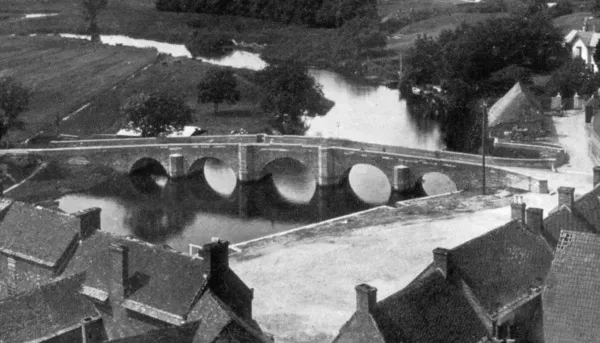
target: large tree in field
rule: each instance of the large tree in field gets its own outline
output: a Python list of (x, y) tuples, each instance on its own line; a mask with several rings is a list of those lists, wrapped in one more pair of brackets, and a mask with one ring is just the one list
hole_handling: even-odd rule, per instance
[(88, 33), (90, 34), (92, 42), (99, 42), (100, 40), (99, 28), (98, 27), (97, 18), (100, 11), (106, 8), (108, 4), (108, 0), (81, 0), (81, 6), (85, 21), (87, 22), (88, 28)]
[(30, 95), (30, 91), (24, 87), (11, 77), (0, 80), (0, 138), (2, 137), (16, 124), (18, 116), (28, 109)]
[(265, 112), (273, 114), (276, 119), (276, 126), (280, 128), (284, 133), (297, 134), (305, 129), (303, 125), (302, 117), (307, 116), (312, 117), (325, 114), (330, 108), (323, 97), (323, 93), (319, 84), (309, 75), (306, 67), (298, 63), (289, 61), (283, 63), (270, 65), (262, 71), (258, 73), (258, 78), (259, 82), (262, 87), (263, 97), (261, 100), (261, 107)]
[(142, 93), (130, 98), (122, 109), (127, 121), (127, 128), (140, 132), (143, 137), (153, 137), (163, 134), (168, 134), (178, 130), (182, 130), (185, 125), (193, 121), (192, 115), (193, 111), (184, 101), (181, 97), (166, 93), (155, 92), (148, 94)]
[(240, 99), (240, 93), (237, 87), (237, 81), (232, 70), (220, 68), (214, 68), (209, 70), (204, 79), (197, 86), (199, 103), (213, 103), (214, 107), (214, 114), (218, 114), (218, 108), (219, 104), (226, 102), (230, 104), (236, 104)]

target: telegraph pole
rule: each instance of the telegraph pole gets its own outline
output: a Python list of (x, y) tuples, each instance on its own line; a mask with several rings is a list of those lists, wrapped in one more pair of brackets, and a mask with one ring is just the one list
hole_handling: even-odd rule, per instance
[(486, 170), (485, 161), (486, 153), (485, 149), (486, 133), (487, 111), (487, 102), (484, 100), (482, 108), (482, 177), (482, 194), (485, 195), (486, 193)]

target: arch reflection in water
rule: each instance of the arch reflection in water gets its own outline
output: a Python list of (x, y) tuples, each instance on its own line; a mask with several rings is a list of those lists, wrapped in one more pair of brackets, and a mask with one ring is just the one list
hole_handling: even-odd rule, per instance
[(313, 174), (306, 165), (299, 161), (291, 158), (280, 158), (272, 161), (265, 166), (261, 172), (261, 177), (271, 176), (273, 186), (278, 195), (284, 200), (292, 204), (308, 204), (314, 196), (317, 184)]
[(420, 179), (420, 185), (423, 192), (425, 196), (430, 196), (452, 192), (457, 191), (457, 187), (455, 183), (451, 178), (446, 175), (442, 173), (436, 172), (430, 172), (423, 175)]
[(226, 163), (221, 160), (214, 158), (201, 158), (203, 159), (196, 160), (190, 167), (188, 178), (195, 179), (194, 182), (207, 186), (218, 195), (226, 198), (232, 196), (237, 187), (237, 176), (233, 169)]
[(129, 176), (132, 183), (138, 190), (144, 193), (155, 193), (160, 191), (160, 189), (165, 187), (168, 181), (168, 175), (166, 170), (161, 163), (154, 159), (145, 157), (140, 159), (134, 163), (130, 170)]
[(368, 204), (375, 205), (386, 204), (390, 198), (391, 192), (391, 185), (386, 175), (379, 168), (366, 164), (357, 164), (352, 167), (348, 173), (348, 184), (356, 196), (362, 201)]

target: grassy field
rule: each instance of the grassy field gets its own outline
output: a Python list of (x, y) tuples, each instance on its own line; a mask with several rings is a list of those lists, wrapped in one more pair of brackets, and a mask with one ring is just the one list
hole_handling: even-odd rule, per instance
[(105, 92), (95, 100), (92, 104), (73, 117), (61, 123), (61, 133), (86, 136), (96, 133), (114, 133), (125, 124), (121, 114), (120, 108), (130, 96), (141, 92), (160, 91), (170, 91), (184, 96), (188, 105), (194, 109), (194, 124), (208, 130), (210, 134), (227, 134), (233, 129), (243, 128), (251, 132), (264, 132), (268, 119), (261, 115), (258, 105), (258, 87), (251, 81), (255, 72), (244, 70), (235, 70), (242, 101), (234, 105), (221, 104), (217, 115), (213, 114), (213, 104), (198, 104), (196, 86), (208, 70), (214, 66), (194, 60), (169, 58), (141, 72), (134, 78), (128, 81), (121, 86)]
[(418, 35), (425, 35), (436, 37), (444, 30), (453, 29), (464, 22), (470, 24), (496, 17), (507, 15), (503, 13), (451, 13), (453, 14), (440, 16), (421, 21), (404, 27), (397, 32), (391, 35), (388, 41), (388, 48), (399, 52), (404, 51), (411, 47)]
[[(553, 22), (556, 27), (560, 29), (563, 34), (567, 34), (569, 32), (573, 29), (581, 30), (585, 17), (593, 17), (593, 14), (590, 12), (579, 12), (555, 18)], [(588, 22), (590, 30), (595, 25), (597, 31), (600, 31), (600, 18), (594, 18)]]
[(94, 97), (104, 92), (136, 71), (156, 60), (155, 50), (119, 47), (97, 46), (82, 41), (61, 39), (54, 37), (22, 37), (0, 36), (0, 74), (4, 76), (12, 76), (32, 90), (28, 111), (19, 117), (23, 122), (23, 127), (9, 133), (9, 139), (20, 141), (44, 129), (51, 128), (57, 115), (63, 117), (80, 107)]

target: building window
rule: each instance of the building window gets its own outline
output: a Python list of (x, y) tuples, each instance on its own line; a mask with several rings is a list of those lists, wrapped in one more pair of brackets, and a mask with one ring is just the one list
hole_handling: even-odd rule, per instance
[(581, 47), (577, 47), (577, 57), (582, 58), (582, 49)]

